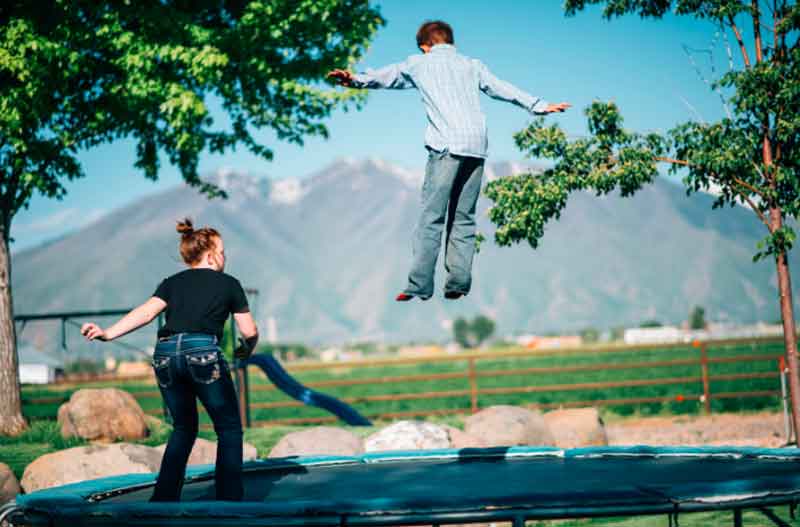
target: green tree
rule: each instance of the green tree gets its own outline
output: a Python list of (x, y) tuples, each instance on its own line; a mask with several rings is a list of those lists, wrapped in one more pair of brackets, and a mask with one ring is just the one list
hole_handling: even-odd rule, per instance
[(459, 317), (453, 322), (453, 335), (455, 340), (463, 347), (470, 348), (479, 346), (494, 334), (495, 329), (495, 325), (494, 321), (484, 315), (477, 315), (472, 321)]
[(495, 322), (484, 315), (477, 315), (473, 320), (471, 324), (471, 332), (474, 337), (475, 342), (475, 346), (479, 346), (482, 344), (494, 334), (495, 328)]
[[(619, 189), (622, 196), (629, 196), (656, 178), (658, 163), (668, 163), (672, 173), (685, 169), (684, 181), (688, 194), (716, 186), (720, 191), (713, 208), (745, 204), (766, 227), (765, 237), (759, 244), (753, 259), (771, 257), (776, 265), (783, 327), (796, 429), (800, 429), (800, 381), (788, 255), (796, 236), (786, 219), (797, 218), (800, 207), (800, 180), (797, 176), (800, 159), (800, 43), (800, 7), (796, 2), (745, 0), (565, 0), (565, 12), (569, 17), (591, 4), (604, 4), (603, 16), (608, 19), (631, 13), (658, 19), (668, 12), (710, 21), (727, 39), (731, 34), (741, 55), (741, 67), (731, 59), (729, 71), (709, 84), (724, 102), (728, 116), (716, 122), (685, 121), (663, 134), (642, 134), (623, 129), (621, 116), (615, 104), (596, 101), (585, 109), (590, 136), (570, 141), (558, 125), (546, 126), (540, 117), (531, 126), (515, 135), (517, 146), (531, 156), (555, 159), (554, 165), (537, 177), (525, 174), (490, 182), (486, 193), (494, 203), (489, 215), (497, 227), (494, 240), (502, 246), (525, 240), (535, 249), (548, 221), (558, 218), (571, 192), (588, 189), (600, 195)], [(747, 43), (741, 24), (750, 26), (752, 37)]]
[[(0, 240), (0, 434), (17, 434), (27, 426), (21, 415), (10, 284), (10, 228), (13, 217), (36, 194), (59, 199), (65, 194), (64, 181), (85, 176), (77, 156), (80, 151), (121, 138), (135, 141), (136, 167), (148, 179), (156, 179), (163, 156), (179, 169), (186, 182), (211, 197), (225, 194), (197, 175), (198, 155), (203, 151), (225, 153), (239, 145), (269, 161), (274, 150), (258, 142), (253, 133), (258, 129), (272, 129), (280, 140), (301, 144), (305, 136), (328, 136), (322, 120), (335, 108), (363, 101), (361, 92), (331, 89), (322, 83), (329, 70), (349, 66), (361, 56), (372, 35), (384, 22), (377, 9), (364, 0), (198, 0), (191, 2), (168, 0), (77, 1), (55, 0), (32, 2), (10, 0), (0, 5)], [(210, 102), (220, 105), (229, 123), (215, 123), (207, 110)]]
[(697, 330), (706, 329), (705, 309), (700, 306), (695, 306), (690, 313), (689, 319), (689, 323), (690, 329)]
[(466, 319), (459, 317), (453, 322), (453, 333), (454, 339), (461, 347), (468, 348), (472, 346), (470, 335), (470, 324)]
[(590, 328), (585, 328), (579, 332), (583, 343), (595, 343), (599, 340), (600, 336), (599, 332), (596, 328), (588, 327)]
[(639, 326), (641, 328), (654, 328), (663, 327), (663, 325), (660, 321), (656, 320), (646, 320), (642, 322), (641, 322)]

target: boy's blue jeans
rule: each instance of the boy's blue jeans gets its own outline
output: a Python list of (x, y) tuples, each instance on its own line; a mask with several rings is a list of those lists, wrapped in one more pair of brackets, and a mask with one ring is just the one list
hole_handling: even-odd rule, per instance
[(442, 231), (446, 229), (445, 254), (445, 268), (447, 272), (444, 291), (466, 294), (470, 291), (472, 262), (475, 249), (475, 220), (476, 204), (480, 193), (484, 162), (482, 158), (452, 155), (446, 150), (441, 152), (430, 149), (422, 191), (422, 212), (413, 237), (413, 261), (405, 293), (427, 299), (433, 295), (435, 267), (441, 243)]
[(202, 402), (212, 420), (218, 439), (215, 472), (215, 485), (216, 499), (238, 501), (243, 499), (242, 465), (243, 451), (243, 433), (237, 398), (229, 367), (218, 346), (216, 336), (202, 333), (181, 333), (158, 341), (154, 353), (152, 363), (158, 385), (173, 421), (173, 428), (164, 453), (151, 501), (179, 501), (188, 459), (198, 432), (197, 397)]

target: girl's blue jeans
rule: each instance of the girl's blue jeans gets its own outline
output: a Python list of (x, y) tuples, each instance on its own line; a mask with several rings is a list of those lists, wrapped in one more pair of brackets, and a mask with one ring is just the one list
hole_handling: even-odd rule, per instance
[(197, 398), (201, 401), (212, 421), (218, 438), (215, 472), (215, 493), (218, 500), (242, 501), (243, 495), (242, 468), (243, 446), (243, 432), (236, 393), (229, 367), (219, 347), (216, 336), (202, 333), (180, 333), (158, 341), (153, 355), (152, 364), (160, 391), (173, 420), (173, 429), (166, 447), (151, 501), (179, 501), (188, 459), (198, 432)]

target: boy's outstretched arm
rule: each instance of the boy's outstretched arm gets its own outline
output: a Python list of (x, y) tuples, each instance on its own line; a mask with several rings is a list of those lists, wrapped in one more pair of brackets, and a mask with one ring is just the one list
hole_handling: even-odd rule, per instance
[(334, 70), (329, 73), (328, 77), (345, 86), (356, 88), (367, 88), (374, 89), (378, 88), (391, 89), (403, 89), (414, 88), (415, 84), (408, 73), (407, 63), (405, 62), (392, 64), (376, 70), (369, 69), (364, 73), (359, 73), (355, 74), (345, 70)]
[(512, 103), (521, 107), (535, 114), (546, 114), (557, 111), (560, 112), (571, 106), (567, 103), (551, 104), (543, 99), (529, 94), (510, 83), (502, 80), (493, 75), (482, 62), (476, 61), (478, 66), (479, 76), (479, 88), (490, 97)]

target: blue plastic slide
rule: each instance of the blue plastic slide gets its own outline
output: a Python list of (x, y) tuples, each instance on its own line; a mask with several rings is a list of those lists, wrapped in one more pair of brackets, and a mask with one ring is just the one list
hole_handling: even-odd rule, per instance
[(350, 406), (335, 398), (308, 388), (301, 384), (288, 373), (271, 354), (254, 354), (243, 362), (247, 365), (255, 365), (262, 369), (273, 384), (279, 389), (291, 397), (308, 405), (321, 408), (335, 415), (351, 426), (371, 426), (371, 422)]

